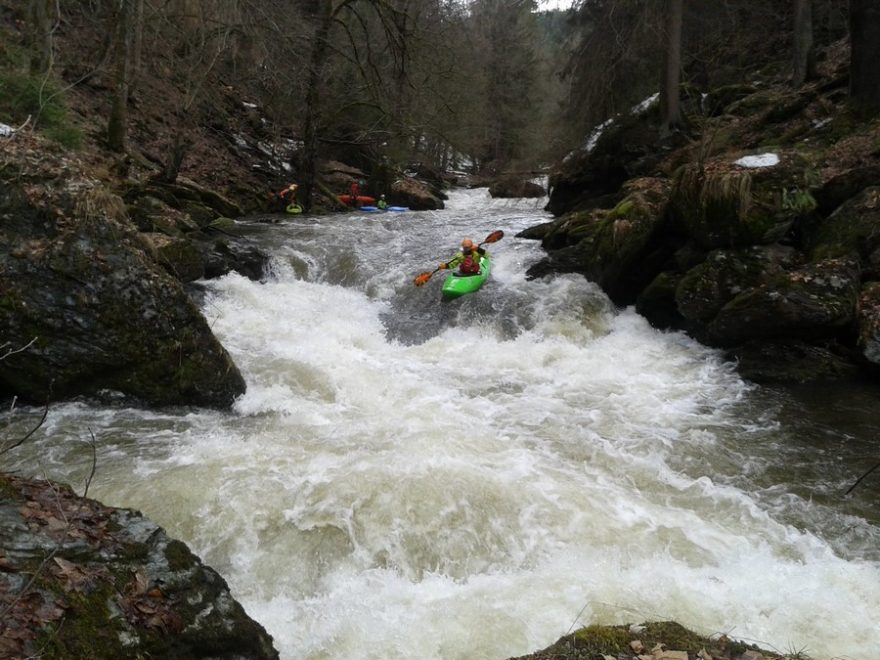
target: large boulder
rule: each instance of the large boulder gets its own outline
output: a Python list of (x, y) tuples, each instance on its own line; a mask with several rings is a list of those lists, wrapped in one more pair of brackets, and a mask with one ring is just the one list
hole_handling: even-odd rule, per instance
[(494, 182), (489, 188), (489, 193), (492, 198), (540, 198), (546, 195), (545, 189), (540, 185), (530, 180), (525, 180), (518, 178), (510, 177), (506, 177)]
[(664, 179), (643, 178), (629, 182), (625, 189), (627, 196), (611, 211), (597, 210), (571, 214), (558, 221), (559, 225), (546, 234), (543, 242), (546, 247), (554, 243), (568, 245), (560, 249), (550, 251), (549, 256), (529, 269), (526, 276), (533, 278), (559, 272), (580, 272), (603, 288), (615, 303), (623, 305), (634, 303), (638, 294), (651, 282), (668, 258), (668, 251), (654, 241), (663, 225), (669, 191), (668, 183)]
[(0, 657), (113, 658), (238, 658), (242, 660), (277, 660), (272, 638), (260, 624), (252, 620), (231, 594), (223, 578), (191, 552), (182, 542), (169, 538), (162, 529), (136, 511), (106, 507), (95, 501), (79, 497), (66, 485), (0, 474), (0, 549), (0, 611)]
[(854, 323), (860, 285), (860, 275), (857, 263), (847, 259), (830, 259), (772, 277), (764, 284), (741, 293), (723, 307), (707, 327), (712, 342), (722, 346), (733, 346), (756, 340), (773, 340), (781, 338), (812, 340), (835, 337)]
[[(154, 405), (176, 404), (228, 407), (246, 387), (239, 371), (177, 279), (166, 273), (145, 251), (133, 225), (126, 219), (124, 202), (96, 182), (83, 177), (75, 162), (66, 157), (51, 158), (42, 150), (38, 159), (19, 153), (5, 167), (16, 168), (16, 176), (0, 177), (0, 337), (13, 349), (25, 348), (0, 361), (0, 393), (36, 402), (116, 391)], [(27, 144), (17, 141), (17, 148), (27, 150)]]
[(842, 205), (826, 219), (817, 225), (807, 238), (811, 257), (815, 260), (857, 254), (860, 258), (864, 267), (875, 277), (880, 277), (880, 251), (880, 193), (880, 186), (872, 186), (865, 189)]
[(428, 185), (416, 179), (410, 178), (401, 178), (393, 182), (388, 198), (395, 204), (408, 207), (413, 210), (435, 210), (444, 208), (444, 203), (431, 189)]
[(756, 246), (740, 250), (714, 250), (702, 263), (691, 269), (678, 282), (675, 293), (675, 301), (678, 312), (685, 318), (694, 321), (709, 322), (729, 302), (739, 294), (762, 284), (772, 275), (780, 274), (797, 262), (797, 253), (793, 248), (778, 245)]
[[(628, 179), (654, 175), (669, 146), (658, 141), (657, 103), (648, 103), (636, 107), (595, 127), (583, 146), (570, 154), (557, 166), (548, 179), (549, 197), (547, 208), (553, 215), (559, 216), (574, 210), (584, 210), (613, 206), (625, 195), (620, 189)], [(684, 139), (676, 135), (673, 140)]]
[(729, 157), (716, 159), (708, 163), (691, 163), (680, 168), (674, 178), (670, 203), (670, 214), (673, 226), (707, 249), (744, 247), (755, 244), (770, 244), (784, 239), (796, 221), (811, 214), (815, 208), (815, 203), (804, 180), (804, 166), (795, 155), (783, 155), (775, 165), (758, 167), (746, 167), (739, 165)]

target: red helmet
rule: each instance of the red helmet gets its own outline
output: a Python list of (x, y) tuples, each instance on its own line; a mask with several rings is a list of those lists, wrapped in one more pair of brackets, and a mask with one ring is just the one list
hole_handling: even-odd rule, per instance
[(473, 241), (468, 238), (464, 238), (461, 243), (461, 247), (464, 249), (472, 249), (475, 247)]

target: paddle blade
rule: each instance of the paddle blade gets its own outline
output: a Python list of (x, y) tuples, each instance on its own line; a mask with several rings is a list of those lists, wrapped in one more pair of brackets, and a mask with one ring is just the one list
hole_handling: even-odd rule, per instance
[(414, 281), (415, 286), (422, 286), (430, 279), (434, 272), (424, 272), (417, 276)]
[(503, 230), (496, 230), (489, 234), (485, 240), (480, 244), (492, 243), (496, 242), (502, 238), (503, 238), (504, 234)]

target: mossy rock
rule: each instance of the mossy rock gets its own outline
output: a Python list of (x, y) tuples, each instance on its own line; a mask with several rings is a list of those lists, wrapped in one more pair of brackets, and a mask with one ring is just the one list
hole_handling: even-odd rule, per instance
[(842, 205), (829, 217), (819, 223), (807, 238), (811, 257), (815, 260), (845, 256), (854, 253), (865, 261), (869, 261), (871, 254), (880, 247), (880, 186), (873, 186), (866, 189)]
[(674, 178), (670, 202), (670, 213), (674, 226), (705, 248), (731, 248), (773, 243), (785, 238), (795, 224), (812, 213), (816, 205), (809, 192), (809, 186), (805, 178), (805, 166), (801, 157), (795, 154), (787, 154), (776, 167), (746, 168), (735, 165), (733, 157), (719, 158), (703, 166), (693, 163), (679, 169)]
[(729, 302), (739, 294), (764, 283), (771, 274), (776, 274), (793, 265), (799, 257), (793, 248), (776, 245), (772, 246), (757, 246), (738, 251), (716, 250), (709, 254), (704, 262), (691, 269), (680, 279), (675, 292), (675, 301), (678, 311), (684, 318), (697, 321), (709, 321)]
[(757, 647), (732, 640), (724, 635), (710, 638), (695, 633), (674, 622), (649, 622), (638, 625), (589, 625), (561, 638), (553, 645), (529, 655), (508, 659), (513, 660), (594, 660), (609, 656), (613, 658), (636, 658), (633, 643), (644, 648), (646, 656), (650, 650), (660, 645), (665, 649), (686, 652), (691, 659), (704, 650), (719, 658), (735, 658), (749, 650), (762, 653), (766, 660), (776, 660), (779, 656)]

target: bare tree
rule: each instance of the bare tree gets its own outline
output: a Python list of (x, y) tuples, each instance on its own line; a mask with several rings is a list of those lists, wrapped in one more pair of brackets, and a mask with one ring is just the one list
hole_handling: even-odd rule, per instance
[(682, 51), (683, 0), (666, 0), (665, 31), (666, 43), (663, 60), (664, 64), (662, 84), (660, 90), (661, 136), (668, 136), (673, 130), (681, 125), (680, 92), (681, 81)]
[(873, 112), (880, 110), (880, 4), (875, 0), (850, 0), (850, 27), (851, 49), (850, 84), (849, 89), (851, 102), (860, 108)]
[(52, 36), (57, 22), (57, 9), (56, 0), (30, 0), (28, 9), (29, 15), (29, 38), (31, 49), (30, 69), (32, 74), (41, 74), (46, 72), (50, 69), (54, 59), (53, 42)]
[(142, 12), (138, 13), (135, 0), (117, 0), (115, 18), (114, 81), (114, 92), (108, 121), (107, 138), (109, 149), (120, 153), (126, 150), (128, 115), (128, 106), (131, 78), (132, 63), (136, 28), (136, 18), (144, 16)]
[(812, 0), (794, 0), (793, 53), (793, 63), (792, 84), (797, 87), (816, 76), (816, 67), (813, 32), (813, 13)]

